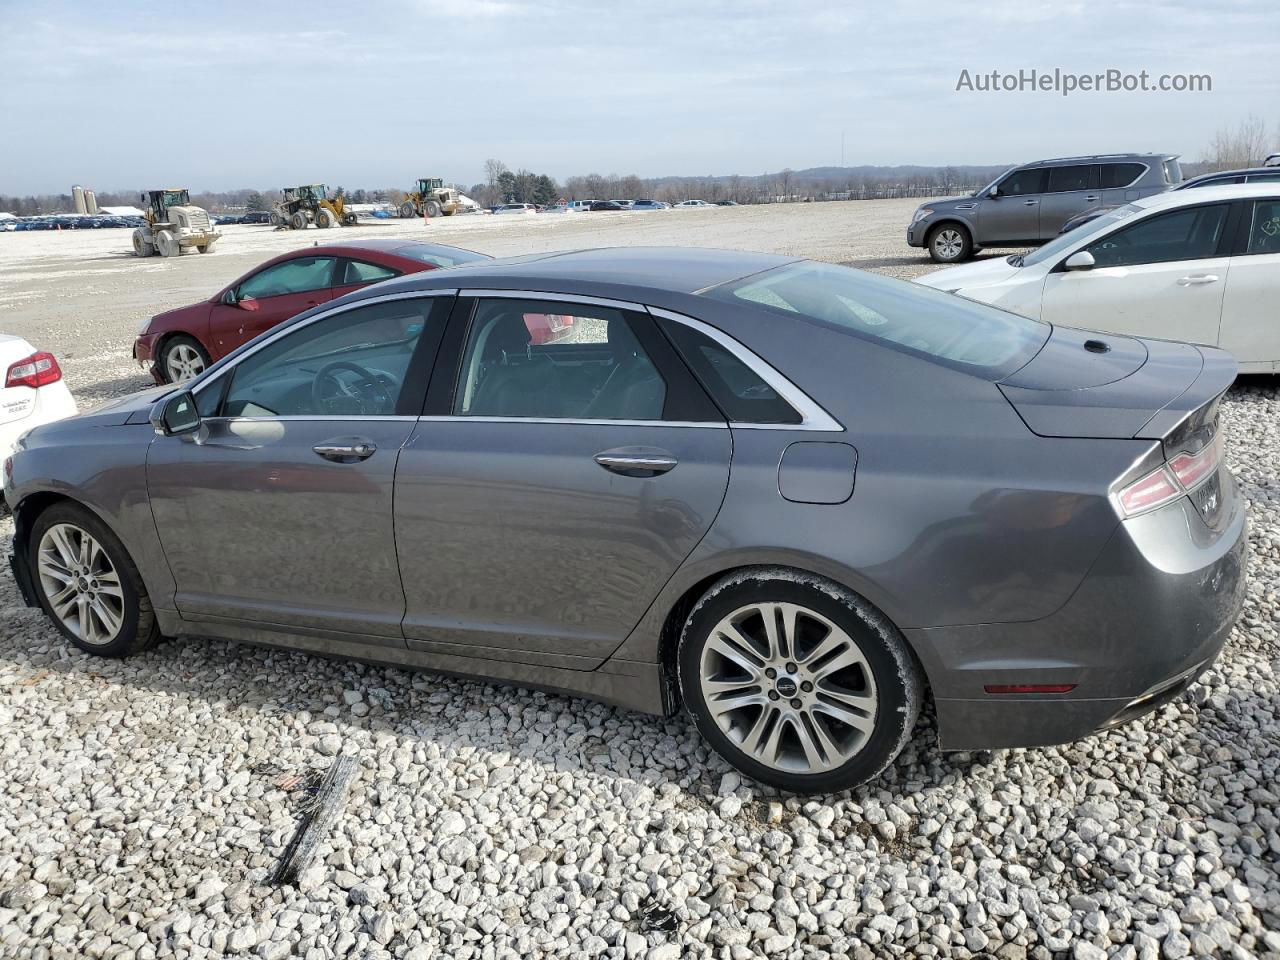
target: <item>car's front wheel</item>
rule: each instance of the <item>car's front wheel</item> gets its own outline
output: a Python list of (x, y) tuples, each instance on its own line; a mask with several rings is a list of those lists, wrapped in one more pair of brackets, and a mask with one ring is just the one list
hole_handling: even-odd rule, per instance
[(198, 341), (186, 334), (178, 334), (167, 339), (161, 351), (159, 369), (166, 382), (176, 384), (190, 380), (202, 373), (208, 367), (210, 360), (208, 353)]
[(150, 601), (137, 569), (119, 539), (92, 513), (80, 505), (67, 502), (51, 506), (36, 518), (31, 532), (28, 558), (39, 603), (59, 631), (81, 650), (100, 656), (121, 657), (147, 650), (161, 638)]
[(910, 737), (923, 700), (921, 674), (899, 631), (870, 605), (831, 581), (784, 569), (754, 569), (733, 574), (717, 583), (696, 605), (685, 624), (678, 653), (679, 681), (684, 701), (701, 733), (729, 763), (755, 779), (798, 794), (848, 789), (877, 776), (900, 752)]
[(972, 256), (974, 248), (971, 235), (965, 226), (953, 223), (946, 223), (935, 228), (929, 236), (928, 247), (931, 258), (936, 262), (949, 264), (963, 261)]

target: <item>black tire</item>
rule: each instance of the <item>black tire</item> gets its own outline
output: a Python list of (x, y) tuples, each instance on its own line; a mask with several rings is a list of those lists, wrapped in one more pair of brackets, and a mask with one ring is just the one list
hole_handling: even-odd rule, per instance
[[(756, 780), (796, 794), (825, 793), (847, 789), (869, 781), (883, 772), (909, 741), (923, 702), (923, 683), (917, 663), (900, 632), (871, 605), (839, 585), (818, 576), (782, 568), (754, 568), (729, 575), (712, 586), (692, 610), (683, 628), (677, 655), (678, 679), (684, 702), (702, 736), (732, 766)], [(873, 726), (846, 762), (820, 772), (806, 773), (765, 763), (748, 754), (723, 730), (710, 711), (700, 678), (704, 649), (721, 621), (746, 605), (771, 602), (801, 605), (837, 625), (855, 644), (871, 671), (877, 703), (873, 717)]]
[(413, 218), (416, 214), (416, 210), (412, 202), (406, 201), (401, 204), (398, 211), (400, 218), (406, 219)]
[(290, 216), (289, 223), (290, 228), (296, 230), (302, 230), (306, 229), (310, 221), (306, 213), (302, 211), (297, 211)]
[[(130, 556), (113, 532), (93, 513), (79, 504), (64, 501), (53, 505), (38, 515), (32, 526), (28, 547), (28, 555), (34, 591), (42, 609), (57, 629), (78, 648), (93, 655), (120, 658), (143, 652), (159, 642), (161, 635), (152, 605), (140, 575)], [(49, 529), (60, 524), (67, 524), (85, 531), (97, 541), (117, 574), (123, 595), (121, 627), (113, 640), (107, 643), (87, 643), (70, 630), (53, 611), (38, 567), (40, 543)]]
[(425, 214), (429, 218), (436, 218), (442, 216), (442, 209), (439, 203), (434, 200), (429, 200), (424, 203)]
[(971, 233), (966, 227), (959, 223), (950, 222), (937, 225), (930, 231), (927, 242), (928, 250), (931, 258), (934, 262), (942, 264), (955, 264), (969, 259), (974, 254), (974, 246)]
[(201, 371), (196, 371), (196, 375), (209, 367), (211, 361), (209, 353), (195, 338), (185, 334), (175, 334), (164, 340), (158, 353), (156, 367), (165, 383), (178, 383), (193, 377), (180, 378), (175, 376), (175, 371), (171, 371), (171, 365), (174, 352), (183, 347), (193, 351), (198, 355), (202, 363)]

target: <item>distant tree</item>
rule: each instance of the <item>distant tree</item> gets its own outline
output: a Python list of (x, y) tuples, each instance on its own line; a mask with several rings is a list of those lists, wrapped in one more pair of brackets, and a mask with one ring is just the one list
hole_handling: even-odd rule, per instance
[(247, 211), (264, 211), (269, 209), (268, 205), (262, 194), (256, 191), (251, 191), (248, 195), (245, 201), (245, 207)]
[(333, 199), (344, 198), (345, 200), (346, 194), (344, 186), (338, 186), (333, 194)]
[(487, 184), (491, 187), (496, 187), (502, 174), (509, 172), (507, 166), (502, 161), (492, 158), (485, 161), (484, 166)]
[(1266, 124), (1261, 118), (1252, 115), (1240, 122), (1234, 131), (1226, 127), (1220, 127), (1216, 133), (1204, 162), (1208, 171), (1242, 168), (1260, 163), (1267, 156), (1272, 141), (1268, 134)]
[(496, 176), (495, 185), (499, 194), (505, 202), (519, 202), (514, 199), (517, 185), (517, 180), (516, 175), (509, 170), (504, 169)]
[(560, 188), (550, 176), (544, 174), (538, 176), (534, 191), (534, 203), (545, 205), (555, 203), (560, 195)]

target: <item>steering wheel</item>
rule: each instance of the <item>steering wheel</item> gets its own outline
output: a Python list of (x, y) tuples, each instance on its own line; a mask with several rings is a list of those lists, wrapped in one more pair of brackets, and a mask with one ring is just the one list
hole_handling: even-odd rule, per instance
[[(312, 382), (311, 390), (314, 409), (321, 414), (348, 414), (370, 416), (394, 414), (395, 401), (390, 390), (398, 385), (392, 376), (382, 372), (375, 373), (351, 361), (338, 360), (326, 364), (317, 371)], [(356, 374), (357, 379), (352, 383), (348, 383), (334, 375), (340, 370)], [(327, 392), (325, 386), (326, 382), (337, 387), (335, 392)]]

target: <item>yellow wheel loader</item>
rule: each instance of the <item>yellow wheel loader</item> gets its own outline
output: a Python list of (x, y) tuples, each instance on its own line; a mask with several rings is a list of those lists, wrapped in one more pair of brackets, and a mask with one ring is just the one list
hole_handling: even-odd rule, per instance
[(421, 217), (425, 215), (430, 217), (451, 216), (462, 208), (458, 190), (444, 186), (442, 178), (419, 178), (417, 182), (416, 190), (407, 193), (399, 208), (399, 215), (403, 218)]
[(292, 229), (304, 229), (311, 223), (322, 229), (338, 225), (349, 226), (356, 224), (356, 214), (345, 207), (345, 200), (341, 195), (329, 198), (326, 184), (311, 184), (282, 189), (283, 199), (274, 205), (272, 213), (272, 223), (277, 226), (286, 226)]

